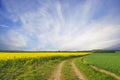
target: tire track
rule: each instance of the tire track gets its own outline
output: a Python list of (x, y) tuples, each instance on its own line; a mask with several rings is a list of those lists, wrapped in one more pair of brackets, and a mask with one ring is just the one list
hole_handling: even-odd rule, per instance
[(63, 62), (59, 63), (57, 67), (52, 74), (48, 80), (61, 80), (61, 75), (62, 67), (65, 62), (66, 61), (61, 61)]
[(99, 68), (95, 66), (91, 65), (89, 65), (90, 67), (97, 71), (104, 73), (113, 77), (117, 79), (118, 80), (120, 80), (120, 77), (113, 73), (109, 71), (102, 69)]
[(87, 80), (87, 79), (79, 70), (75, 65), (73, 59), (71, 63), (73, 69), (75, 73), (78, 77), (80, 80)]
[[(90, 64), (87, 65), (89, 66), (93, 69), (102, 73), (104, 73), (113, 77), (117, 79), (118, 80), (120, 80), (120, 76), (116, 75), (116, 74), (111, 72), (97, 67)], [(84, 64), (85, 62), (84, 57), (82, 57), (81, 60)]]

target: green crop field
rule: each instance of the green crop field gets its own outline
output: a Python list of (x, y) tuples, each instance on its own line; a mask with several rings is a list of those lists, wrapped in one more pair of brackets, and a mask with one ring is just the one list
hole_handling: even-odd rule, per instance
[(103, 69), (110, 71), (119, 75), (120, 75), (120, 53), (119, 52), (117, 53), (100, 53), (92, 54), (88, 56), (85, 57), (85, 61), (89, 62), (88, 63)]
[(81, 61), (81, 58), (76, 58), (75, 61), (76, 66), (77, 66), (82, 73), (84, 73), (84, 76), (85, 74), (88, 79), (89, 80), (118, 80), (114, 78), (113, 77), (100, 72), (93, 69), (89, 66)]

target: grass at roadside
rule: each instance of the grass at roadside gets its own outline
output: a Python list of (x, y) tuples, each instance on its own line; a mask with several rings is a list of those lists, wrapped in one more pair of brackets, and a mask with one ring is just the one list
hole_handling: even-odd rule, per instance
[(38, 66), (38, 68), (36, 68), (36, 69), (32, 71), (28, 71), (24, 74), (17, 77), (18, 80), (48, 80), (48, 79), (51, 75), (52, 71), (56, 68), (57, 64), (62, 60), (56, 59), (58, 60), (53, 60), (49, 61), (43, 65), (42, 66)]
[(1, 71), (0, 76), (0, 80), (35, 80), (33, 79), (38, 80), (47, 80), (47, 79), (50, 74), (51, 71), (52, 73), (53, 68), (63, 59), (61, 58), (57, 57), (52, 59), (42, 58), (31, 58), (23, 59), (25, 58), (21, 59), (10, 60), (4, 61), (5, 60), (1, 61), (0, 62), (0, 73)]
[(71, 61), (72, 60), (67, 60), (64, 64), (62, 70), (62, 80), (79, 80), (79, 79), (74, 72), (72, 68)]
[(86, 75), (89, 80), (116, 80), (116, 79), (110, 76), (100, 72), (96, 71), (90, 67), (88, 65), (81, 62), (81, 58), (76, 58), (75, 61), (76, 66), (81, 70), (79, 71), (81, 71)]

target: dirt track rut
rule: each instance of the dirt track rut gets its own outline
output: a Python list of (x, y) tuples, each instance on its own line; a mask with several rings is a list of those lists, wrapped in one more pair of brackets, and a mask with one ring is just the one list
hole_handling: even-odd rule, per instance
[(101, 69), (95, 66), (91, 65), (90, 66), (90, 67), (97, 71), (104, 73), (113, 77), (117, 79), (118, 80), (120, 80), (120, 77), (113, 73), (103, 69)]
[(62, 67), (65, 61), (63, 61), (60, 63), (59, 64), (55, 70), (55, 72), (54, 70), (51, 76), (48, 80), (61, 80), (61, 75)]
[(80, 80), (87, 80), (87, 79), (80, 71), (76, 66), (74, 63), (73, 59), (71, 63), (73, 69), (75, 73), (78, 77)]

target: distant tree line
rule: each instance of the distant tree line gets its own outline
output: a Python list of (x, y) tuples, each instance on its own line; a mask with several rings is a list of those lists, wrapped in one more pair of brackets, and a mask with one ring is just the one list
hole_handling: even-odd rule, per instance
[(92, 50), (93, 53), (115, 53), (117, 51), (113, 50)]

